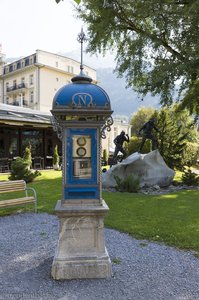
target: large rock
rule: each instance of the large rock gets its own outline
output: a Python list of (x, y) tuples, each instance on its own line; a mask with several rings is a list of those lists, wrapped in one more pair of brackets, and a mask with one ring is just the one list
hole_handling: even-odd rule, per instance
[(163, 187), (170, 185), (173, 179), (175, 172), (167, 166), (163, 159), (158, 150), (155, 150), (151, 152), (146, 154), (141, 154), (137, 152), (129, 156), (124, 160), (120, 163), (111, 167), (107, 172), (102, 174), (102, 188), (114, 187), (116, 186), (116, 182), (114, 178), (115, 175), (123, 179), (129, 175), (137, 175), (140, 179), (140, 187), (147, 186), (152, 186), (157, 185)]

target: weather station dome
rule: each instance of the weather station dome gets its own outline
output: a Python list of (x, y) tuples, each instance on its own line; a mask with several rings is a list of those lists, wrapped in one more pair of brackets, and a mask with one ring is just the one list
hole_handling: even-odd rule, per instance
[(58, 90), (54, 97), (53, 102), (53, 109), (78, 110), (76, 109), (96, 110), (100, 109), (107, 110), (111, 110), (110, 100), (107, 94), (102, 88), (95, 84), (92, 84), (89, 80), (90, 78), (85, 75), (82, 71), (79, 76), (72, 78), (72, 83), (64, 86)]
[(82, 29), (81, 32), (78, 36), (78, 40), (81, 44), (81, 57), (80, 74), (76, 76), (71, 79), (72, 83), (66, 85), (59, 89), (55, 95), (53, 101), (52, 105), (52, 109), (53, 113), (58, 114), (65, 112), (65, 115), (74, 119), (74, 115), (75, 116), (81, 115), (81, 120), (84, 116), (86, 121), (89, 119), (85, 116), (89, 115), (94, 117), (95, 114), (105, 115), (106, 116), (112, 114), (111, 105), (109, 97), (105, 91), (101, 87), (97, 85), (92, 83), (92, 78), (87, 75), (83, 72), (83, 43), (85, 40), (85, 35)]
[(56, 131), (65, 124), (71, 125), (69, 124), (76, 122), (85, 126), (85, 122), (98, 124), (102, 126), (102, 137), (105, 138), (105, 128), (110, 132), (110, 127), (113, 123), (113, 120), (111, 116), (113, 112), (111, 108), (110, 98), (103, 88), (97, 85), (92, 83), (92, 78), (87, 75), (83, 72), (83, 43), (85, 40), (85, 35), (82, 29), (81, 32), (78, 36), (78, 40), (81, 44), (81, 56), (80, 73), (76, 76), (71, 79), (71, 83), (64, 86), (58, 90), (53, 99), (52, 108), (51, 112), (53, 116), (51, 121)]

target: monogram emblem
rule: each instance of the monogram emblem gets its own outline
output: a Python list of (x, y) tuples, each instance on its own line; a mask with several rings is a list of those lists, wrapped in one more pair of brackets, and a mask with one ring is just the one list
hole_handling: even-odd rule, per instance
[(96, 105), (93, 100), (92, 96), (90, 94), (86, 93), (77, 93), (72, 96), (72, 106), (75, 107), (92, 107)]

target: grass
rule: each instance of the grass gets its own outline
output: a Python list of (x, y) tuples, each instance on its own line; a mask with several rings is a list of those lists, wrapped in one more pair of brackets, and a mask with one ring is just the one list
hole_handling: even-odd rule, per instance
[[(36, 190), (37, 194), (37, 204), (38, 212), (46, 212), (52, 214), (54, 213), (54, 209), (57, 202), (57, 200), (61, 199), (61, 194), (62, 190), (61, 183), (61, 171), (47, 170), (41, 171), (42, 175), (42, 176), (37, 177), (34, 182), (28, 184), (29, 187), (33, 187)], [(0, 212), (0, 216), (4, 216), (9, 214), (14, 213), (25, 211), (33, 211), (33, 204), (29, 204), (24, 207), (20, 206), (13, 208), (9, 208), (1, 209)], [(11, 198), (11, 196), (15, 197), (16, 195), (20, 195), (23, 193), (17, 193), (13, 195), (13, 193), (7, 193), (7, 195), (3, 194), (2, 196), (0, 193), (0, 200), (3, 199), (7, 199)], [(0, 180), (8, 180), (8, 175), (4, 174), (0, 175)]]
[(145, 239), (153, 241), (163, 242), (169, 245), (184, 249), (191, 249), (199, 252), (199, 220), (198, 216), (199, 210), (199, 190), (191, 190), (187, 191), (183, 191), (166, 195), (150, 195), (121, 193), (104, 193), (104, 198), (110, 209), (108, 216), (104, 224), (108, 227), (114, 228), (120, 231), (128, 233), (139, 239)]
[[(199, 212), (199, 190), (190, 190), (172, 193), (167, 195), (148, 195), (128, 193), (110, 192), (104, 192), (103, 196), (110, 209), (105, 221), (105, 226), (116, 229), (120, 231), (128, 233), (139, 239), (163, 242), (166, 244), (180, 248), (180, 249), (193, 250), (199, 253), (199, 220), (198, 216)], [(61, 172), (52, 170), (42, 171), (42, 176), (38, 177), (34, 182), (28, 185), (36, 188), (38, 199), (38, 212), (54, 213), (54, 208), (58, 200), (61, 199)], [(33, 205), (28, 205), (25, 207), (20, 207), (0, 210), (0, 216), (4, 216), (12, 213), (28, 211), (33, 211)], [(7, 180), (7, 175), (0, 175), (0, 180)], [(177, 180), (180, 180), (179, 173)]]

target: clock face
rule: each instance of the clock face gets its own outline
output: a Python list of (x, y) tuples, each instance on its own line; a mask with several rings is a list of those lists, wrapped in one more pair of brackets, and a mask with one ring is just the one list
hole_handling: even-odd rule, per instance
[(77, 140), (77, 144), (80, 146), (84, 146), (86, 143), (86, 138), (84, 137), (79, 137)]
[(85, 156), (86, 154), (86, 149), (83, 147), (79, 147), (76, 151), (77, 155), (81, 157)]

